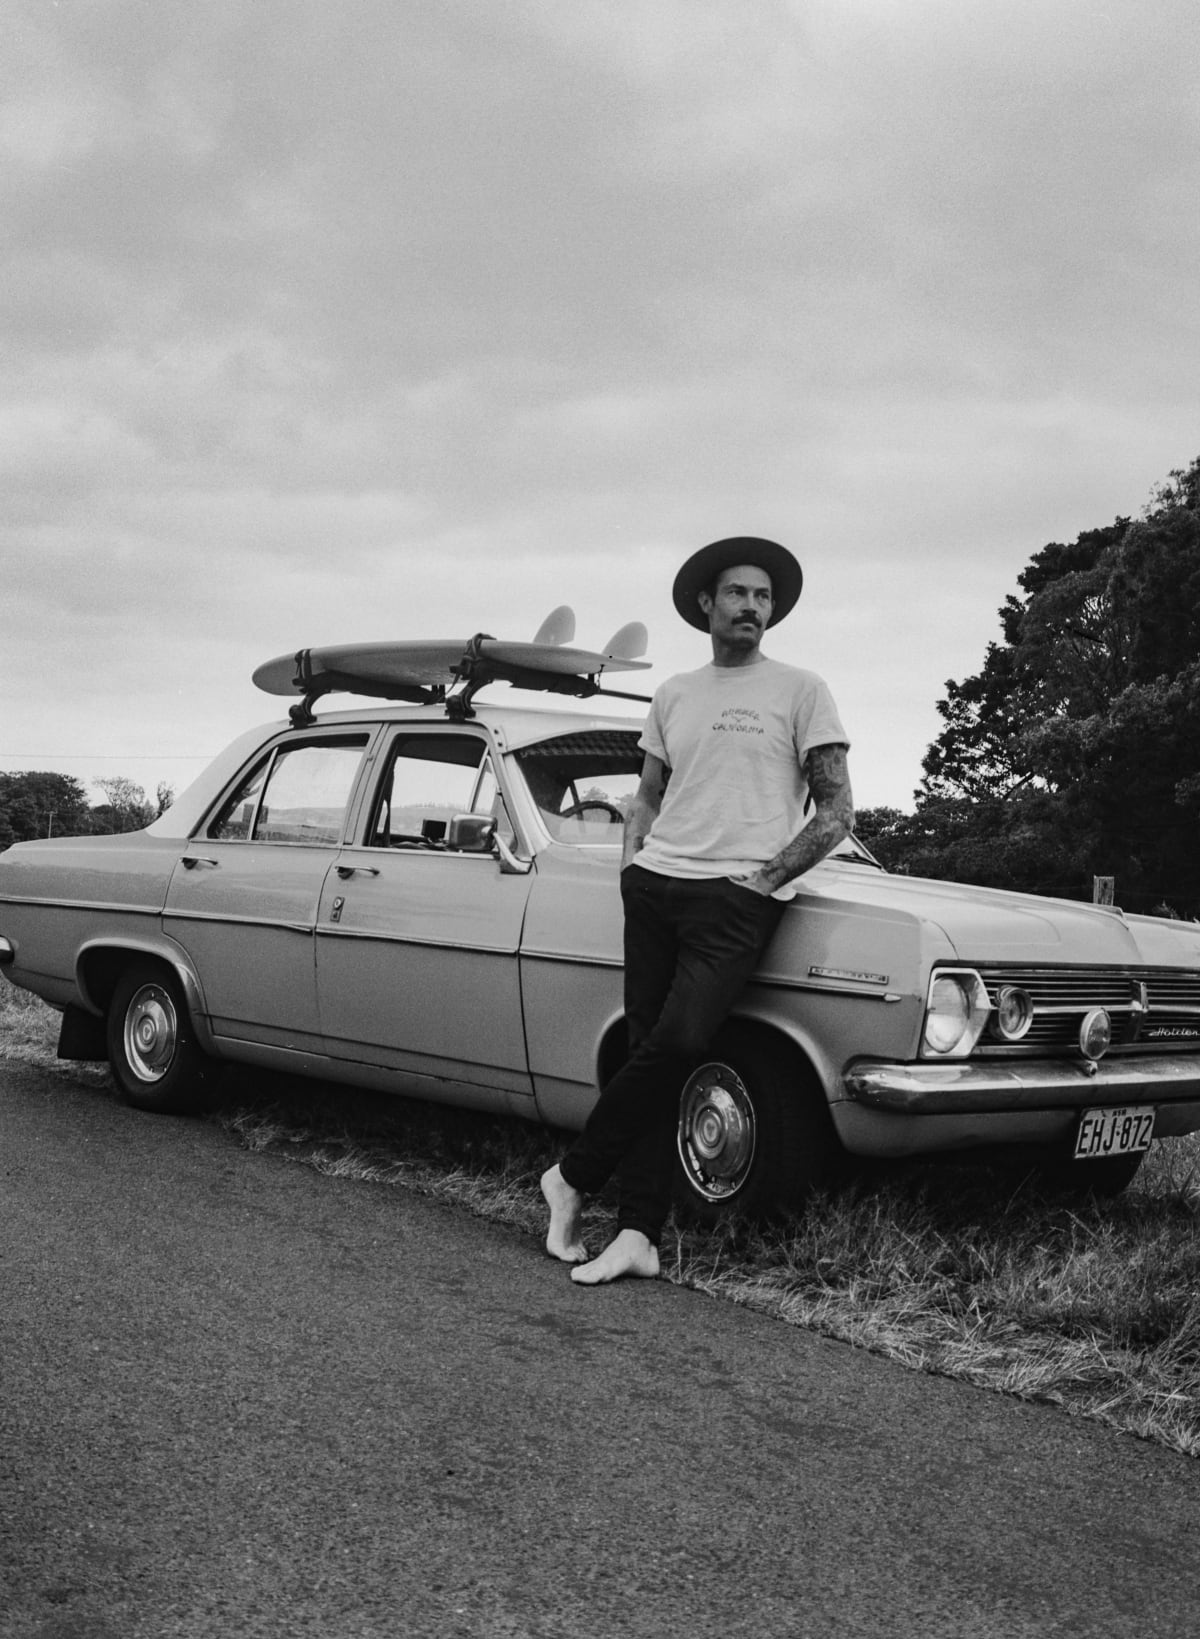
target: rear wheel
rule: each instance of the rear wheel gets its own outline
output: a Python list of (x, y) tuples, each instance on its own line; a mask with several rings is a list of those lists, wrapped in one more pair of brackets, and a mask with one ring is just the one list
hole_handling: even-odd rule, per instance
[(719, 1032), (708, 1060), (690, 1075), (681, 1093), (677, 1134), (676, 1208), (685, 1221), (712, 1225), (733, 1212), (759, 1217), (800, 1206), (813, 1188), (832, 1182), (842, 1155), (821, 1089), (797, 1055), (752, 1027), (734, 1022)]
[(139, 963), (126, 970), (117, 982), (107, 1016), (108, 1055), (115, 1078), (127, 1102), (136, 1107), (158, 1113), (193, 1114), (204, 1106), (212, 1064), (196, 1043), (180, 984), (167, 967), (151, 963)]

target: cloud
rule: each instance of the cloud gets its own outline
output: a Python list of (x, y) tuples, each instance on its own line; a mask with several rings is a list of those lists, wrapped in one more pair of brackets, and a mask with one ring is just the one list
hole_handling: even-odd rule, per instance
[(1016, 573), (1037, 547), (1138, 508), (1154, 480), (1195, 453), (1195, 7), (1005, 0), (987, 9), (939, 0), (830, 0), (488, 3), (283, 0), (42, 5), (14, 6), (0, 101), (0, 207), (5, 211), (0, 544), (0, 684), (13, 712), (48, 726), (101, 692), (108, 724), (199, 739), (257, 705), (244, 679), (259, 659), (309, 640), (499, 627), (527, 636), (556, 601), (578, 602), (589, 642), (631, 617), (648, 618), (663, 669), (695, 660), (668, 601), (673, 566), (694, 543), (749, 528), (795, 540), (812, 572), (787, 654), (828, 669), (853, 705), (865, 764), (894, 801), (912, 787), (944, 678), (976, 669)]

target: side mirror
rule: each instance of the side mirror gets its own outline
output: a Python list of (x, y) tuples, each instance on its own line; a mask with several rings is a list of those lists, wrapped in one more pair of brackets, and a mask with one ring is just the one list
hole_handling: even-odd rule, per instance
[(487, 854), (493, 852), (497, 829), (496, 817), (476, 814), (460, 814), (454, 816), (449, 822), (445, 840), (447, 849), (456, 852)]
[(459, 814), (449, 820), (445, 842), (446, 850), (472, 854), (490, 854), (499, 859), (501, 874), (526, 875), (532, 870), (532, 860), (522, 859), (515, 855), (498, 831), (497, 817), (473, 814)]

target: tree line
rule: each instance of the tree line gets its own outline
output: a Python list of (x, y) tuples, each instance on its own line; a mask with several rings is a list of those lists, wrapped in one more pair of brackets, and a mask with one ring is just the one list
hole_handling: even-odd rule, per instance
[(106, 798), (101, 804), (92, 805), (82, 782), (59, 772), (0, 772), (0, 851), (15, 842), (54, 836), (100, 834), (133, 831), (150, 824), (169, 807), (175, 794), (169, 784), (159, 783), (154, 800), (148, 800), (142, 786), (121, 775), (95, 780)]
[[(890, 870), (1067, 898), (1092, 899), (1094, 878), (1114, 877), (1117, 902), (1129, 910), (1200, 918), (1200, 461), (1199, 457), (1159, 485), (1140, 516), (1083, 531), (1071, 544), (1051, 543), (1035, 552), (999, 613), (1002, 639), (989, 645), (977, 674), (949, 682), (937, 708), (944, 726), (926, 753), (912, 812), (882, 806), (859, 811), (857, 833)], [(28, 837), (137, 830), (165, 811), (174, 793), (160, 784), (154, 801), (124, 776), (97, 781), (107, 800), (92, 807), (80, 781), (55, 773), (0, 774), (0, 848)]]
[(944, 727), (926, 753), (913, 812), (874, 807), (859, 814), (858, 833), (889, 869), (1062, 897), (1092, 899), (1095, 877), (1115, 877), (1116, 902), (1128, 910), (1200, 918), (1200, 457), (1159, 485), (1139, 518), (1118, 517), (1112, 524), (1082, 532), (1072, 544), (1050, 543), (1034, 554), (999, 613), (1003, 639), (989, 645), (978, 674), (948, 683), (938, 709)]

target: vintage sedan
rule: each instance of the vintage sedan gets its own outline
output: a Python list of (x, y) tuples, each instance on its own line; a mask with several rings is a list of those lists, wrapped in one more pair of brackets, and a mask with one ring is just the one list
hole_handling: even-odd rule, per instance
[[(423, 704), (374, 703), (317, 717), (307, 709), (237, 739), (165, 815), (141, 833), (20, 843), (0, 855), (0, 963), (7, 978), (62, 1010), (61, 1057), (108, 1060), (125, 1097), (147, 1111), (196, 1110), (220, 1065), (238, 1062), (519, 1116), (575, 1130), (624, 1052), (619, 864), (622, 815), (639, 777), (638, 721), (581, 710), (449, 704), (441, 696)], [(852, 840), (804, 878), (757, 973), (711, 1051), (679, 1089), (679, 1201), (699, 1218), (798, 1201), (848, 1160), (1020, 1145), (1105, 1193), (1126, 1184), (1154, 1138), (1200, 1129), (1200, 928), (1090, 906), (891, 875)]]

